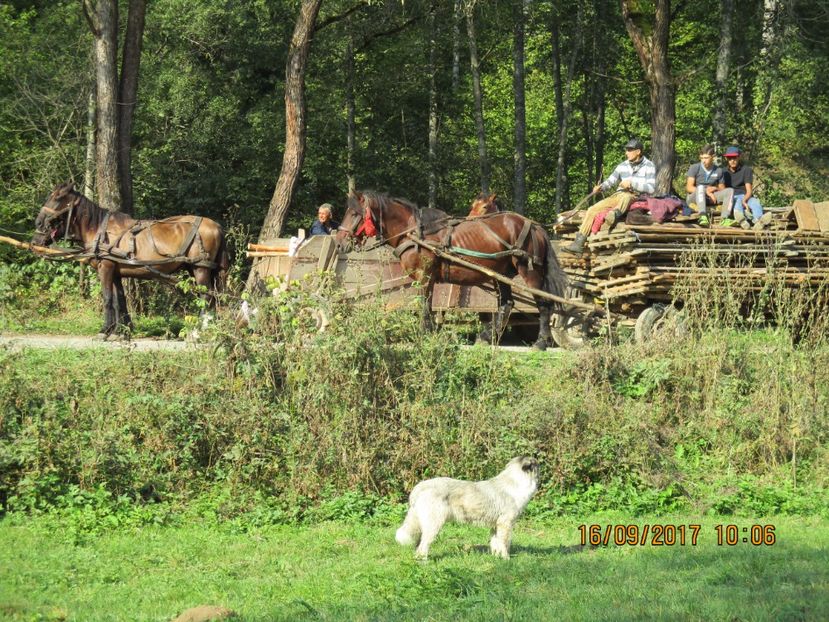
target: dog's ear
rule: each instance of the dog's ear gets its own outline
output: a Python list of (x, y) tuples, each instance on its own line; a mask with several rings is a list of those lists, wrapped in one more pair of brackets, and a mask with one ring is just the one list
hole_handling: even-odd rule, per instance
[(526, 472), (530, 472), (536, 470), (538, 470), (539, 466), (538, 462), (534, 459), (530, 457), (523, 457), (522, 460), (522, 467), (521, 465), (522, 470)]

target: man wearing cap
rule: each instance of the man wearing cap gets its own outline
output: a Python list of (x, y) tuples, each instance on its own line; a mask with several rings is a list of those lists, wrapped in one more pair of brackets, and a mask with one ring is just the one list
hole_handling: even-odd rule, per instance
[(686, 180), (687, 202), (696, 204), (699, 215), (699, 224), (705, 226), (709, 224), (709, 218), (707, 212), (707, 205), (714, 205), (721, 204), (721, 225), (730, 226), (735, 221), (729, 221), (734, 191), (726, 186), (723, 180), (724, 170), (714, 162), (715, 148), (711, 145), (704, 145), (699, 152), (700, 161), (691, 165), (686, 174)]
[(762, 206), (758, 199), (753, 196), (753, 172), (752, 167), (741, 164), (741, 152), (738, 146), (731, 146), (727, 148), (724, 154), (727, 163), (727, 167), (724, 173), (724, 182), (726, 187), (733, 189), (733, 212), (735, 221), (739, 223), (742, 228), (749, 229), (753, 224), (755, 230), (761, 230), (771, 222), (772, 217), (771, 213), (764, 214)]
[(335, 232), (339, 228), (339, 223), (333, 220), (333, 209), (331, 205), (326, 202), (318, 207), (318, 217), (311, 226), (309, 236), (322, 235), (329, 235)]
[(654, 194), (656, 182), (656, 171), (654, 163), (642, 155), (643, 147), (642, 142), (635, 138), (628, 141), (625, 146), (626, 160), (617, 166), (609, 177), (602, 183), (594, 187), (593, 194), (605, 192), (618, 185), (618, 191), (589, 208), (586, 212), (574, 242), (561, 248), (565, 251), (574, 254), (581, 254), (596, 216), (611, 209), (604, 220), (611, 228), (623, 217), (633, 199), (642, 194)]

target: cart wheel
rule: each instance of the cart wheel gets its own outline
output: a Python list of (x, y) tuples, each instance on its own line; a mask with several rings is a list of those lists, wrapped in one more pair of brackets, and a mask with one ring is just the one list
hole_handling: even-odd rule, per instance
[[(553, 338), (560, 347), (571, 350), (578, 349), (586, 345), (587, 341), (596, 334), (596, 319), (583, 313), (577, 316), (569, 316), (554, 314), (551, 323), (551, 330)], [(565, 295), (566, 299), (582, 302), (590, 302), (590, 297), (577, 288), (570, 286), (566, 290)]]
[(658, 303), (644, 309), (637, 318), (634, 330), (634, 335), (636, 343), (643, 343), (650, 340), (657, 334), (661, 332), (671, 331), (675, 336), (681, 336), (685, 331), (684, 319), (681, 311), (672, 305)]

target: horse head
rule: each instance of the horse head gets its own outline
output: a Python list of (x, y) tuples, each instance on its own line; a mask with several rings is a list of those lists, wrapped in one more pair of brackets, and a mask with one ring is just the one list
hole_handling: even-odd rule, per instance
[(78, 237), (70, 232), (77, 228), (72, 226), (72, 213), (74, 208), (78, 206), (82, 197), (76, 192), (72, 183), (59, 184), (47, 198), (40, 210), (35, 221), (35, 232), (30, 243), (37, 245), (50, 245), (62, 237), (74, 239)]
[(380, 237), (380, 229), (377, 225), (379, 218), (373, 213), (376, 205), (369, 195), (355, 191), (348, 196), (346, 210), (336, 236), (337, 244), (343, 252), (350, 252), (356, 244), (362, 245), (368, 237)]
[(486, 195), (485, 193), (481, 193), (472, 201), (471, 209), (468, 215), (468, 218), (474, 218), (502, 211), (496, 194)]

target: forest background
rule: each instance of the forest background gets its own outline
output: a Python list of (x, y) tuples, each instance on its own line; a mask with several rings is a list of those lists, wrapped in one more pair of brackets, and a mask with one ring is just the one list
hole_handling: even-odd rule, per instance
[[(648, 93), (654, 82), (634, 44), (631, 23), (645, 39), (645, 55), (658, 52), (654, 44), (660, 9), (668, 9), (667, 95), (675, 104), (673, 188), (681, 192), (685, 170), (703, 143), (740, 144), (758, 176), (759, 196), (766, 205), (787, 205), (795, 198), (829, 196), (829, 86), (824, 78), (829, 72), (829, 3), (797, 0), (731, 0), (688, 2), (450, 1), (365, 2), (336, 0), (203, 2), (133, 0), (120, 3), (121, 46), (130, 12), (145, 10), (130, 151), (135, 217), (154, 218), (193, 212), (259, 233), (275, 193), (286, 144), (285, 85), (292, 35), (306, 11), (316, 9), (304, 77), (307, 135), (299, 176), (289, 196), (282, 231), (309, 225), (318, 204), (331, 201), (340, 216), (349, 186), (379, 190), (461, 214), (481, 188), (496, 192), (506, 206), (544, 222), (576, 203), (623, 158), (622, 144), (631, 136), (642, 137), (649, 155), (654, 142), (651, 127), (656, 103)], [(111, 0), (69, 2), (13, 0), (0, 6), (0, 222), (4, 232), (31, 232), (35, 210), (56, 183), (68, 179), (93, 192), (95, 135), (90, 124), (99, 60), (91, 27)]]

